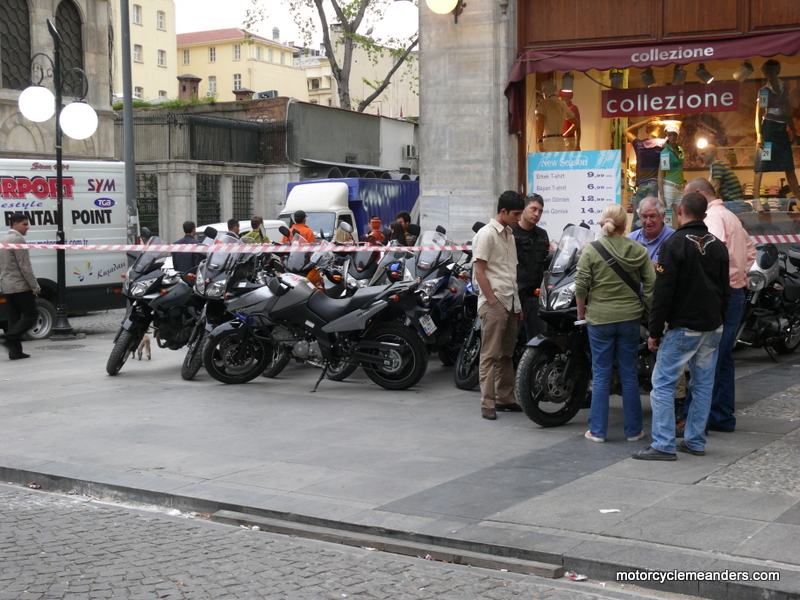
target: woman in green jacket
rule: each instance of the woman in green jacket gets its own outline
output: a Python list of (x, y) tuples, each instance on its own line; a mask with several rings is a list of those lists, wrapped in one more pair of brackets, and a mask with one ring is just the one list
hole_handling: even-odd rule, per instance
[(655, 272), (647, 251), (643, 245), (625, 236), (627, 217), (625, 210), (618, 203), (604, 207), (600, 224), (605, 235), (597, 240), (642, 290), (641, 297), (611, 268), (592, 245), (587, 246), (578, 263), (576, 278), (576, 294), (579, 319), (586, 319), (593, 364), (593, 388), (588, 430), (585, 434), (586, 439), (596, 442), (605, 442), (608, 425), (609, 397), (613, 362), (617, 360), (623, 394), (624, 430), (628, 441), (637, 441), (644, 437), (642, 430), (642, 412), (637, 372), (640, 323), (646, 305), (649, 309), (655, 280)]

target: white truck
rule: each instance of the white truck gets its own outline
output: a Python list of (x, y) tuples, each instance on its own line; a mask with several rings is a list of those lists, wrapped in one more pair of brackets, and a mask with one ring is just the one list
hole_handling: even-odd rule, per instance
[[(64, 161), (62, 190), (66, 244), (127, 244), (124, 162)], [(9, 228), (10, 215), (18, 212), (26, 215), (31, 223), (25, 240), (32, 244), (56, 243), (57, 190), (56, 163), (52, 160), (0, 159), (0, 211), (2, 218), (0, 234), (5, 235)], [(129, 264), (125, 252), (67, 250), (66, 255), (66, 276), (67, 306), (70, 314), (124, 307), (126, 298), (121, 294), (122, 278)], [(37, 299), (38, 321), (27, 333), (28, 339), (48, 338), (56, 320), (57, 288), (56, 251), (31, 249), (30, 254), (33, 269), (43, 291)], [(7, 320), (5, 302), (0, 288), (0, 325)]]

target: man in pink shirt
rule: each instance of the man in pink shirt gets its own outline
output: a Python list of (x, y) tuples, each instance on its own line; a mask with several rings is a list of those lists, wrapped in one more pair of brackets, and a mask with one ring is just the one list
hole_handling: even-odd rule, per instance
[[(713, 431), (733, 432), (736, 426), (735, 411), (735, 390), (733, 350), (736, 340), (736, 335), (745, 305), (745, 289), (748, 283), (747, 274), (755, 259), (756, 254), (755, 245), (734, 213), (725, 207), (722, 200), (717, 198), (713, 185), (707, 179), (699, 178), (690, 181), (683, 193), (698, 192), (708, 200), (705, 222), (709, 232), (723, 242), (728, 249), (731, 293), (722, 336), (718, 348), (716, 373), (710, 413), (707, 428)], [(688, 394), (684, 412), (688, 410), (690, 399)]]

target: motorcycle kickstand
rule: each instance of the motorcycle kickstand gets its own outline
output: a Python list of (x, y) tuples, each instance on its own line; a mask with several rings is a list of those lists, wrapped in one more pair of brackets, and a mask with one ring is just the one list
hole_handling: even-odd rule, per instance
[(328, 366), (328, 361), (326, 360), (323, 365), (323, 367), (321, 371), (321, 373), (314, 387), (311, 391), (311, 393), (315, 393), (316, 392), (319, 385), (324, 378), (327, 372)]
[(770, 345), (766, 344), (764, 347), (773, 362), (778, 363), (778, 362), (775, 356), (774, 356), (772, 347)]

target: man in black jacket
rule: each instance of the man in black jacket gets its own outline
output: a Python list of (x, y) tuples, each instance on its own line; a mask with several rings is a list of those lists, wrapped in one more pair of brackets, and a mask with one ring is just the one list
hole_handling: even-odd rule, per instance
[(519, 222), (512, 230), (516, 242), (518, 262), (517, 267), (517, 280), (524, 318), (525, 335), (529, 339), (542, 332), (546, 329), (546, 325), (538, 316), (538, 297), (534, 292), (540, 287), (546, 267), (550, 244), (547, 231), (538, 225), (543, 213), (544, 201), (541, 195), (533, 193), (525, 199), (525, 206)]
[[(676, 460), (676, 450), (698, 456), (705, 455), (705, 429), (709, 414), (715, 373), (717, 349), (720, 340), (730, 294), (728, 253), (724, 244), (709, 232), (703, 221), (707, 205), (706, 197), (696, 192), (684, 195), (678, 213), (680, 228), (662, 244), (656, 269), (656, 281), (650, 316), (648, 346), (652, 352), (658, 352), (652, 379), (651, 403), (653, 414), (651, 445), (633, 454), (633, 458), (644, 460)], [(674, 396), (676, 384), (688, 361), (690, 369), (690, 387), (694, 398), (687, 416), (684, 439), (676, 445), (675, 429)], [(667, 322), (670, 328), (664, 333)]]
[[(173, 268), (177, 271), (188, 274), (196, 272), (197, 266), (206, 256), (201, 253), (179, 252), (172, 252), (173, 264)], [(196, 227), (194, 222), (190, 221), (183, 222), (184, 237), (173, 243), (178, 244), (201, 244), (196, 238)]]

